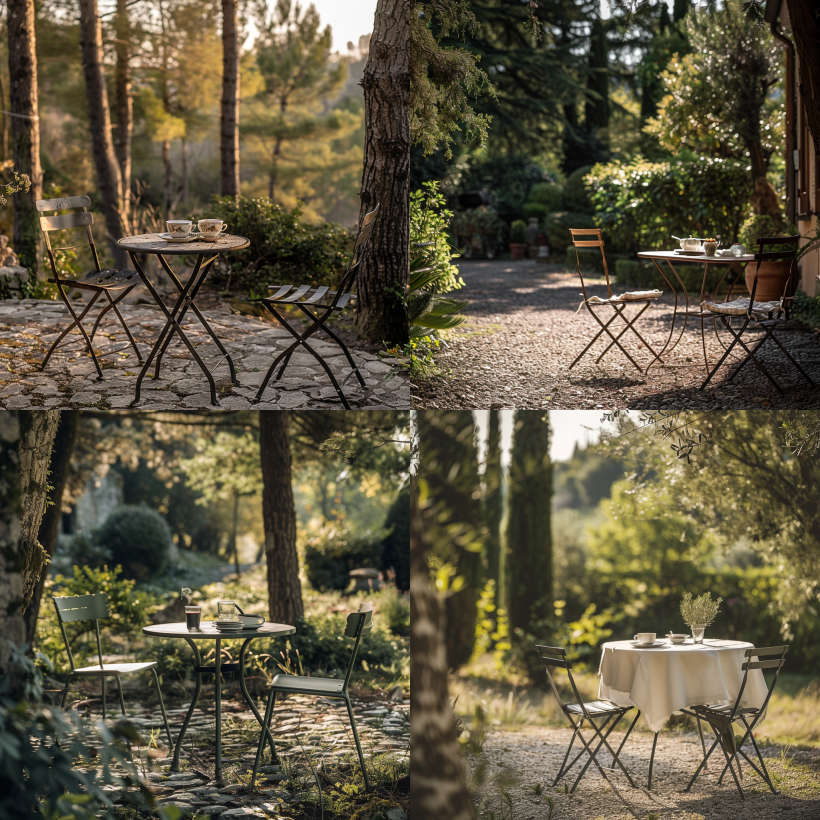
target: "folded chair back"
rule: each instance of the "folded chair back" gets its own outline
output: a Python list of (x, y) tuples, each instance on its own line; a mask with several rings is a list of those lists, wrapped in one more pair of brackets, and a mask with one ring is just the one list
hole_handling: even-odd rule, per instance
[[(603, 268), (606, 280), (608, 297), (612, 296), (607, 264), (604, 251), (604, 243), (601, 229), (597, 228), (589, 228), (587, 229), (569, 229), (575, 251), (576, 257), (577, 270), (581, 283), (584, 301), (587, 301), (587, 297), (583, 275), (580, 266), (580, 261), (578, 253), (578, 248), (590, 248), (595, 247), (599, 248), (602, 256)], [(577, 239), (584, 236), (595, 238), (586, 239)]]
[[(38, 200), (35, 205), (39, 213), (71, 210), (71, 213), (40, 217), (40, 226), (43, 232), (47, 251), (55, 281), (60, 279), (57, 265), (54, 256), (54, 251), (67, 250), (86, 246), (90, 247), (96, 271), (102, 270), (90, 226), (93, 222), (93, 214), (86, 210), (91, 204), (90, 198), (86, 196), (78, 196), (46, 200)], [(73, 230), (78, 228), (85, 228), (87, 241), (64, 247), (52, 248), (49, 233), (54, 231)]]
[(572, 675), (572, 664), (566, 660), (566, 650), (560, 647), (555, 647), (536, 645), (536, 649), (539, 653), (544, 664), (547, 678), (556, 699), (563, 712), (571, 702), (565, 702), (561, 697), (551, 673), (551, 668), (558, 668), (565, 669), (577, 704), (585, 717), (589, 719), (589, 716), (577, 688)]
[(71, 669), (74, 672), (75, 666), (64, 624), (71, 622), (94, 620), (99, 662), (100, 668), (103, 668), (99, 622), (99, 618), (108, 618), (109, 612), (107, 596), (103, 593), (78, 596), (52, 597), (61, 631), (65, 643)]
[(374, 209), (365, 215), (355, 244), (349, 266), (341, 281), (337, 292), (331, 304), (335, 305), (345, 293), (350, 291), (355, 283), (359, 265), (368, 241), (379, 207), (378, 202)]
[[(793, 296), (797, 281), (797, 262), (796, 255), (800, 239), (799, 235), (785, 237), (760, 237), (757, 242), (758, 248), (755, 254), (755, 274), (750, 297), (750, 309), (754, 302), (761, 262), (768, 261), (790, 261), (790, 273), (784, 291), (780, 299), (782, 305), (783, 299)], [(764, 251), (764, 247), (771, 250)]]
[(357, 612), (349, 614), (344, 635), (355, 640), (345, 677), (342, 691), (346, 693), (353, 667), (358, 650), (364, 631), (372, 629), (372, 619), (373, 605), (369, 603), (361, 603)]
[[(784, 646), (757, 648), (753, 647), (746, 649), (744, 654), (747, 659), (742, 666), (744, 673), (741, 686), (730, 716), (733, 717), (739, 710), (743, 694), (747, 683), (749, 671), (759, 669), (775, 669), (774, 677), (769, 685), (767, 695), (760, 709), (761, 713), (765, 711), (784, 663), (789, 646)], [(755, 657), (759, 660), (750, 660)], [(770, 658), (762, 661), (761, 658)]]

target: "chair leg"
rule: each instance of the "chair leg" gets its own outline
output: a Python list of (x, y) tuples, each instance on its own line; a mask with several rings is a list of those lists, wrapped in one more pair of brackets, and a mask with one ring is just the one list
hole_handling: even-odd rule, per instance
[(127, 717), (126, 712), (121, 681), (118, 674), (115, 678), (117, 684), (122, 716)]
[[(353, 372), (356, 376), (361, 386), (366, 388), (366, 383), (352, 357), (347, 347), (344, 343), (327, 325), (325, 320), (321, 325), (320, 329), (330, 337), (340, 348), (344, 354)], [(308, 310), (304, 306), (300, 305), (304, 313), (310, 317), (315, 322), (319, 321), (318, 317), (313, 314)]]
[[(266, 738), (266, 727), (268, 727), (273, 713), (275, 703), (276, 693), (274, 689), (271, 689), (266, 707), (265, 715), (261, 729), (252, 775), (251, 788), (255, 787), (255, 781), (257, 774), (261, 756), (264, 746)], [(275, 757), (275, 748), (274, 751), (274, 759)]]
[(105, 676), (101, 676), (102, 692), (102, 715), (104, 721), (106, 718), (106, 680)]
[(573, 746), (574, 742), (579, 730), (580, 724), (579, 726), (575, 726), (575, 730), (572, 737), (563, 761), (552, 785), (553, 789), (557, 784), (557, 783), (564, 774), (564, 768), (566, 764)]
[[(698, 716), (697, 721), (698, 730), (702, 746), (702, 750), (704, 759), (706, 755), (705, 742), (702, 730), (701, 719)], [(704, 766), (704, 770), (708, 770), (708, 767)]]
[(61, 699), (60, 708), (64, 710), (72, 675), (69, 673), (62, 695)]
[[(637, 710), (636, 715), (628, 729), (626, 734), (620, 745), (615, 755), (619, 756), (622, 750), (639, 718), (641, 714), (640, 710)], [(615, 757), (613, 757), (612, 765), (609, 767), (614, 770), (615, 766)]]
[(371, 789), (365, 764), (356, 727), (356, 725), (351, 703), (349, 697), (345, 696), (345, 701), (358, 754), (364, 778), (366, 791), (370, 793)]
[(158, 698), (169, 743), (169, 749), (173, 747), (170, 730), (159, 681), (156, 669), (152, 667), (151, 669)]

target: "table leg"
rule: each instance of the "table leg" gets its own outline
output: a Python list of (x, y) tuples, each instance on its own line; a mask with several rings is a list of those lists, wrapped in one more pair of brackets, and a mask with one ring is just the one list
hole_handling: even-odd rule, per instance
[(652, 778), (654, 759), (656, 746), (659, 732), (655, 732), (654, 737), (653, 744), (650, 761), (648, 781), (648, 789), (651, 790), (652, 784)]
[(273, 763), (277, 763), (277, 758), (275, 746), (271, 733), (266, 721), (262, 717), (252, 700), (246, 687), (244, 666), (245, 652), (252, 638), (247, 638), (243, 644), (240, 651), (240, 664), (239, 681), (241, 690), (246, 702), (265, 732), (268, 741), (271, 747)]
[[(197, 670), (195, 691), (191, 703), (180, 730), (175, 747), (170, 772), (179, 772), (179, 759), (184, 737), (200, 696), (202, 683), (201, 674)], [(185, 639), (192, 649), (195, 657), (196, 668), (201, 667), (201, 657), (198, 648), (194, 640), (189, 639)]]
[(215, 778), (218, 783), (222, 782), (221, 732), (221, 638), (216, 638), (216, 645), (215, 670), (215, 689), (216, 711), (216, 755)]

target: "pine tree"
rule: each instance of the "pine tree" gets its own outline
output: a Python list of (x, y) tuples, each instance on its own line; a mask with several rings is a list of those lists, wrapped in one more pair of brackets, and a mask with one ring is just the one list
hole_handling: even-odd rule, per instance
[(508, 557), (506, 564), (507, 594), (510, 630), (514, 636), (530, 631), (534, 623), (552, 616), (553, 584), (551, 519), (552, 471), (550, 456), (550, 430), (547, 416), (542, 411), (519, 411), (515, 418), (513, 447), (509, 475), (509, 517), (507, 541)]

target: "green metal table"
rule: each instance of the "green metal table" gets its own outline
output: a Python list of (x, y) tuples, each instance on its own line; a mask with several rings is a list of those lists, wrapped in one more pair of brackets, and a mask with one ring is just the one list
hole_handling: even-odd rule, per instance
[[(295, 627), (287, 624), (266, 623), (257, 629), (245, 629), (228, 633), (218, 631), (213, 622), (203, 622), (199, 631), (189, 631), (185, 623), (160, 624), (143, 627), (143, 633), (152, 637), (181, 638), (191, 646), (196, 660), (195, 672), (196, 676), (195, 692), (175, 745), (171, 771), (179, 772), (179, 758), (185, 734), (200, 696), (203, 675), (215, 674), (216, 730), (216, 754), (215, 779), (222, 782), (221, 727), (221, 672), (239, 672), (240, 688), (244, 698), (260, 725), (264, 727), (272, 750), (275, 749), (271, 734), (248, 692), (245, 680), (244, 668), (245, 652), (253, 638), (286, 636), (295, 633)], [(230, 640), (243, 640), (238, 663), (221, 663), (221, 642), (223, 638)], [(203, 666), (199, 649), (196, 642), (204, 640), (216, 641), (214, 666)]]

